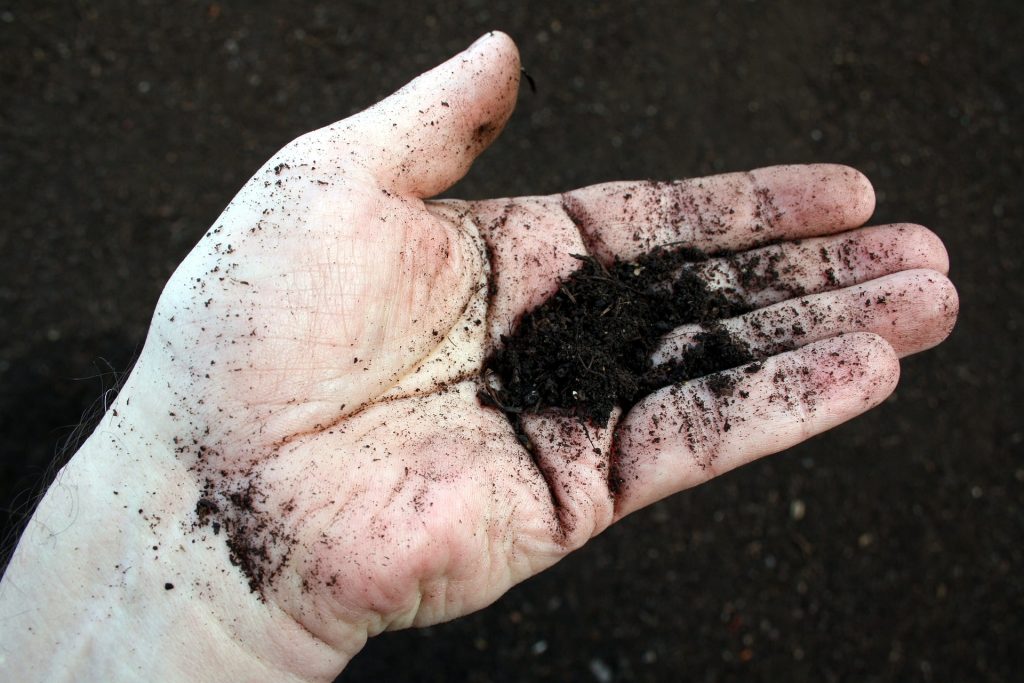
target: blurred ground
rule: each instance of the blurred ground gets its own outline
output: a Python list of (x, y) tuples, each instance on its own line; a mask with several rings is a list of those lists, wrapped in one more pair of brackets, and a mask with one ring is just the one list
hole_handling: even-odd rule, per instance
[(525, 91), (507, 132), (453, 194), (471, 197), (549, 192), (621, 177), (671, 178), (787, 162), (830, 161), (852, 164), (869, 174), (879, 191), (877, 222), (908, 220), (927, 224), (946, 240), (962, 300), (961, 324), (943, 347), (907, 362), (897, 396), (869, 416), (780, 456), (768, 459), (635, 515), (545, 575), (520, 586), (491, 608), (454, 624), (376, 638), (343, 676), (341, 681), (639, 681), (712, 680), (1018, 681), (1024, 588), (1021, 578), (1024, 501), (1021, 334), (1024, 327), (1021, 212), (1024, 5), (1017, 2), (546, 2), (405, 3), (337, 2), (0, 2), (0, 170), (3, 186), (0, 250), (0, 504), (15, 524), (63, 439), (138, 349), (163, 281), (242, 183), (275, 150), (296, 135), (363, 108), (493, 27), (516, 37), (538, 92)]

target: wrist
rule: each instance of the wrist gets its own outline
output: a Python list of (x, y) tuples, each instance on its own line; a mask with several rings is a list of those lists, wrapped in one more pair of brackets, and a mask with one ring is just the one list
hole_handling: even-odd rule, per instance
[(354, 653), (344, 654), (315, 638), (278, 607), (251, 592), (241, 572), (231, 565), (224, 538), (194, 526), (200, 484), (176, 455), (172, 436), (154, 427), (144, 393), (131, 391), (140, 381), (135, 374), (94, 433), (56, 478), (27, 526), (0, 586), (0, 678), (12, 680), (72, 679), (127, 680), (158, 669), (161, 680), (233, 679), (256, 680), (331, 680)]

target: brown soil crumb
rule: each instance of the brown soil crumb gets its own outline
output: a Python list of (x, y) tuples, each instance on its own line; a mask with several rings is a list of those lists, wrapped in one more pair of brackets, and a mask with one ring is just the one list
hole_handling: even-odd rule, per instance
[[(702, 252), (689, 248), (657, 249), (632, 262), (616, 262), (608, 268), (590, 256), (577, 256), (582, 266), (565, 280), (548, 300), (522, 317), (511, 337), (502, 336), (502, 346), (485, 362), (485, 372), (495, 373), (501, 380), (501, 389), (486, 384), (480, 399), (513, 415), (559, 409), (605, 427), (615, 406), (629, 407), (652, 390), (753, 361), (750, 352), (715, 322), (746, 311), (742, 304), (712, 290), (687, 265), (707, 260)], [(659, 367), (652, 366), (651, 355), (665, 334), (689, 322), (704, 326), (694, 345), (680, 357)]]
[[(241, 483), (206, 479), (201, 496), (196, 506), (197, 528), (209, 527), (216, 536), (224, 529), (231, 563), (239, 568), (247, 578), (250, 589), (262, 597), (264, 588), (270, 585), (280, 572), (287, 561), (295, 540), (280, 516), (269, 514), (266, 509), (266, 498), (259, 485), (258, 477), (251, 475)], [(280, 513), (291, 512), (287, 508)]]

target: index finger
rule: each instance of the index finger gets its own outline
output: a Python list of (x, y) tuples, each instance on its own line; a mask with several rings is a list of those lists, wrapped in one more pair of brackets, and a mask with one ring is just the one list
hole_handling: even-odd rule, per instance
[(772, 166), (752, 171), (670, 182), (644, 181), (605, 183), (563, 193), (562, 208), (577, 226), (591, 254), (604, 261), (631, 260), (655, 248), (678, 244), (710, 252), (743, 249), (783, 239), (795, 239), (839, 232), (865, 224), (875, 209), (874, 190), (866, 177), (852, 167), (830, 164)]

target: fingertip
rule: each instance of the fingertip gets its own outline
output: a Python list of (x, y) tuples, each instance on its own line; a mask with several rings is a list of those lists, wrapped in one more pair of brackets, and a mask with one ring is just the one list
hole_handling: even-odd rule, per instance
[(513, 112), (517, 100), (521, 74), (520, 54), (515, 43), (509, 35), (500, 31), (490, 31), (475, 42), (462, 54), (473, 57), (474, 66), (469, 77), (475, 84), (472, 98), (465, 103), (464, 115), (470, 120), (472, 130), (469, 148), (474, 156), (486, 149), (500, 134)]
[(878, 405), (891, 395), (897, 386), (901, 375), (901, 367), (899, 355), (895, 348), (885, 339), (879, 335), (866, 332), (865, 336), (870, 338), (867, 343), (869, 349), (868, 356), (870, 360), (870, 366), (874, 368), (874, 379), (872, 383), (872, 391), (868, 402), (870, 406)]
[(834, 214), (828, 222), (834, 227), (843, 228), (857, 227), (865, 224), (873, 214), (876, 207), (876, 195), (872, 184), (865, 174), (852, 167), (840, 164), (812, 164), (808, 168), (814, 177), (812, 184), (826, 198), (826, 202), (834, 207)]
[(908, 223), (901, 223), (894, 225), (899, 234), (899, 241), (905, 245), (906, 252), (918, 255), (920, 258), (918, 267), (931, 269), (945, 275), (949, 272), (949, 257), (946, 247), (938, 235), (926, 227), (918, 224)]
[(852, 167), (841, 165), (836, 165), (836, 172), (843, 178), (842, 183), (846, 185), (848, 194), (853, 200), (850, 210), (850, 223), (854, 225), (864, 225), (874, 213), (876, 206), (876, 195), (872, 184), (865, 174)]
[(944, 274), (934, 270), (922, 269), (913, 273), (920, 291), (927, 292), (929, 296), (923, 297), (921, 305), (925, 307), (922, 318), (930, 323), (927, 329), (928, 335), (914, 352), (919, 352), (934, 347), (946, 339), (952, 332), (959, 314), (959, 295), (954, 285)]
[(497, 56), (509, 61), (516, 69), (520, 69), (520, 57), (517, 45), (511, 37), (505, 32), (498, 30), (492, 30), (483, 35), (470, 45), (469, 50), (493, 50)]
[(513, 113), (518, 94), (520, 73), (519, 54), (514, 41), (506, 34), (494, 31), (483, 36), (458, 54), (418, 77), (389, 97), (354, 117), (329, 128), (345, 131), (344, 140), (355, 147), (382, 184), (400, 193), (426, 198), (444, 191), (464, 176), (477, 156), (496, 139)]
[(816, 373), (821, 386), (828, 392), (847, 399), (855, 406), (852, 415), (879, 404), (887, 398), (897, 386), (901, 373), (899, 356), (895, 348), (882, 336), (869, 332), (854, 332), (818, 343), (817, 355), (825, 361), (816, 364)]
[(875, 195), (872, 185), (865, 175), (852, 167), (835, 164), (810, 164), (777, 166), (758, 169), (751, 173), (756, 190), (771, 200), (768, 204), (787, 218), (784, 237), (807, 237), (833, 233), (861, 226), (870, 218), (875, 208)]

